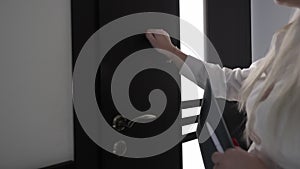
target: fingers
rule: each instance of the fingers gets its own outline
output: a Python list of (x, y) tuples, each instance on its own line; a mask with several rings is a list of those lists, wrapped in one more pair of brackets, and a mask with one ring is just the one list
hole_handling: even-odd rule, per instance
[(161, 29), (148, 29), (146, 32), (146, 36), (149, 41), (154, 48), (159, 49), (163, 49), (157, 51), (164, 54), (166, 53), (161, 50), (170, 51), (168, 52), (173, 51), (174, 46), (171, 41), (169, 36), (168, 33)]
[(212, 155), (212, 160), (214, 164), (214, 169), (223, 169), (232, 168), (235, 164), (236, 160), (242, 158), (240, 157), (245, 156), (246, 151), (245, 151), (240, 148), (230, 148), (232, 149), (228, 149), (223, 153), (217, 152)]
[(237, 146), (234, 148), (238, 151), (246, 151), (241, 148), (242, 147)]
[(156, 40), (153, 34), (152, 33), (148, 33), (147, 31), (146, 36), (148, 40), (149, 40), (152, 45), (154, 45), (154, 44)]
[(224, 156), (224, 153), (217, 152), (212, 155), (212, 160), (214, 164), (219, 164), (222, 160)]
[(147, 33), (151, 33), (156, 35), (160, 35), (169, 36), (169, 35), (165, 30), (161, 29), (149, 29), (145, 32)]
[(159, 39), (163, 38), (168, 39), (170, 37), (168, 33), (162, 29), (149, 29), (146, 31), (146, 35), (148, 34), (152, 34), (152, 35), (156, 40)]
[(219, 169), (220, 167), (220, 163), (222, 159), (222, 155), (224, 154), (217, 152), (212, 155), (212, 160), (214, 164), (214, 165), (213, 169)]
[(220, 169), (220, 165), (216, 164), (217, 165), (214, 165), (213, 169)]

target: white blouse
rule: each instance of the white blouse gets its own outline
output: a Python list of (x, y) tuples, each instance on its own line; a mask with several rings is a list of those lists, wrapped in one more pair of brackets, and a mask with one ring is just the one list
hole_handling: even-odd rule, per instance
[[(254, 125), (253, 132), (250, 138), (253, 142), (249, 152), (255, 153), (259, 157), (271, 168), (296, 169), (300, 169), (300, 143), (296, 143), (295, 145), (285, 145), (274, 147), (269, 146), (264, 137), (266, 132), (266, 126), (265, 126), (269, 111), (274, 103), (276, 97), (277, 91), (279, 91), (282, 86), (284, 78), (276, 83), (268, 98), (261, 103), (257, 109), (256, 114), (256, 119)], [(252, 70), (256, 68), (264, 58), (261, 59), (253, 63), (249, 68), (245, 69), (236, 68), (236, 69), (221, 68), (220, 66), (201, 61), (191, 56), (188, 56), (180, 71), (181, 74), (194, 82), (201, 87), (204, 88), (205, 84), (204, 83), (207, 78), (205, 70), (208, 72), (213, 92), (219, 98), (225, 98), (232, 101), (237, 101), (239, 92), (243, 82)], [(262, 89), (264, 82), (264, 78), (261, 78), (256, 84), (246, 103), (246, 109), (249, 113), (247, 107), (251, 107)], [(279, 34), (276, 34), (275, 45), (278, 48), (284, 36), (284, 31)], [(298, 136), (300, 139), (300, 131)], [(281, 140), (285, 138), (277, 138)]]

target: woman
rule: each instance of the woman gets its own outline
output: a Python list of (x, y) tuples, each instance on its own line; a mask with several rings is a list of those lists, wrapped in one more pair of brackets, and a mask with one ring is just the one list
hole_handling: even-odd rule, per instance
[[(247, 123), (246, 134), (253, 142), (248, 152), (238, 148), (228, 150), (224, 153), (214, 153), (212, 159), (215, 165), (214, 169), (272, 169), (276, 168), (291, 169), (300, 169), (300, 105), (298, 102), (300, 99), (300, 17), (299, 13), (300, 4), (300, 0), (276, 0), (278, 4), (297, 8), (296, 12), (288, 24), (274, 34), (270, 50), (266, 56), (253, 64), (247, 69), (233, 69), (222, 68), (196, 59), (183, 53), (172, 44), (168, 34), (162, 30), (148, 30), (146, 36), (154, 48), (162, 49), (173, 53), (188, 65), (195, 75), (197, 84), (201, 86), (200, 82), (205, 80), (203, 73), (204, 68), (213, 70), (212, 72), (220, 72), (224, 74), (226, 78), (227, 89), (227, 99), (239, 101), (240, 109), (246, 109), (249, 119)], [(174, 61), (177, 66), (181, 68), (182, 64), (172, 55), (166, 55)], [(214, 78), (218, 77), (210, 76)]]

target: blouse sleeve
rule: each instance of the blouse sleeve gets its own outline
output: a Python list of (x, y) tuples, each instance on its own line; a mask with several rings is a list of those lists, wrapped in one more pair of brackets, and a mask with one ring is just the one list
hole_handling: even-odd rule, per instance
[(261, 59), (253, 63), (249, 68), (243, 69), (238, 68), (234, 69), (230, 69), (225, 67), (223, 68), (216, 64), (207, 63), (207, 62), (199, 60), (191, 56), (188, 56), (180, 70), (180, 74), (184, 76), (195, 83), (202, 88), (206, 87), (205, 86), (206, 79), (209, 77), (214, 95), (218, 98), (222, 98), (233, 101), (237, 101), (239, 92), (243, 82), (248, 76), (251, 70), (255, 68), (263, 59)]

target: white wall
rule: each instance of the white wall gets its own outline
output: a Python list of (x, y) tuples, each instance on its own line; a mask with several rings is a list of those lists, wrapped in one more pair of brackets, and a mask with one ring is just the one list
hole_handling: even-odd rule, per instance
[(252, 35), (253, 57), (253, 61), (254, 61), (265, 56), (269, 48), (273, 33), (274, 33), (283, 26), (288, 23), (290, 17), (293, 10), (291, 8), (280, 6), (274, 3), (274, 0), (252, 0)]
[(73, 142), (71, 78), (71, 41), (70, 8), (70, 0), (0, 0), (0, 76), (1, 80), (0, 87), (0, 169), (33, 169), (73, 159)]

